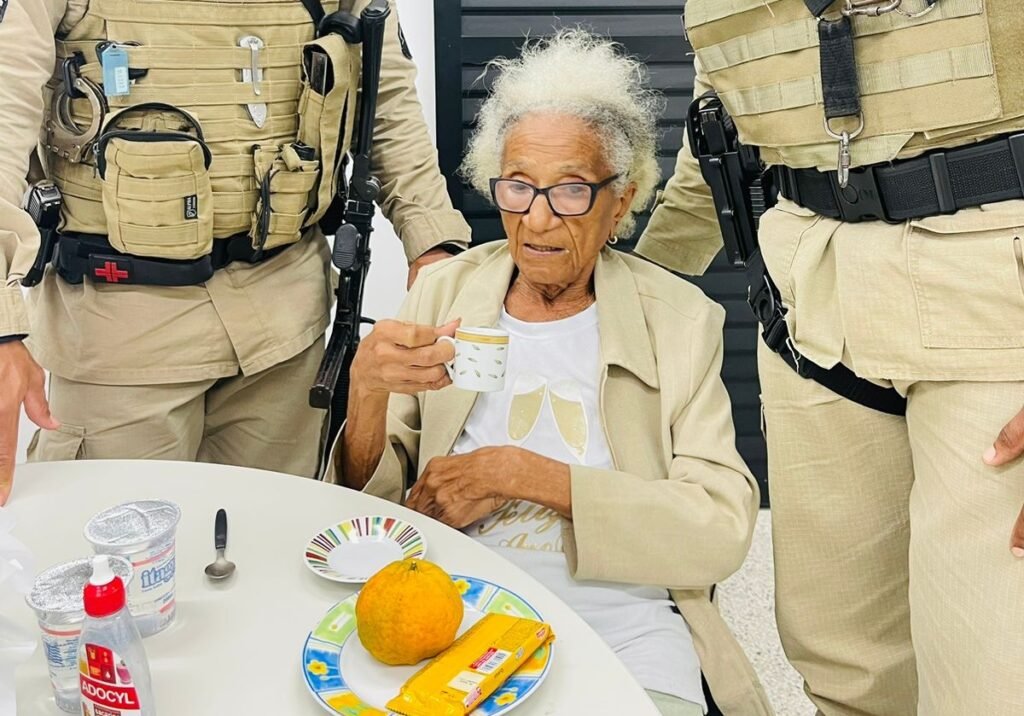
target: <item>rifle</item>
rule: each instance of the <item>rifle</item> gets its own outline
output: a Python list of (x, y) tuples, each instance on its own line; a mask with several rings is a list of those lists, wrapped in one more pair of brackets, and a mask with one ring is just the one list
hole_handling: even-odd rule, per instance
[(383, 50), (385, 23), (391, 11), (387, 0), (373, 0), (357, 21), (350, 13), (336, 12), (326, 16), (319, 24), (319, 35), (338, 33), (350, 44), (362, 44), (361, 98), (352, 155), (352, 173), (346, 190), (343, 180), (338, 182), (338, 193), (333, 206), (344, 205), (340, 226), (337, 219), (331, 222), (331, 210), (321, 223), (323, 229), (326, 221), (334, 236), (332, 261), (339, 271), (336, 311), (330, 339), (309, 396), (310, 406), (329, 410), (326, 450), (330, 448), (347, 412), (348, 385), (350, 366), (360, 340), (360, 324), (371, 321), (361, 316), (364, 286), (370, 263), (370, 239), (376, 200), (380, 192), (380, 182), (371, 172), (372, 147)]

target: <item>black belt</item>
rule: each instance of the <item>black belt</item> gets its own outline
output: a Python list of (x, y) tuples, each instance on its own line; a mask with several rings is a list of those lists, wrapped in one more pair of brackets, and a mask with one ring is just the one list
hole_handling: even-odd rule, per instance
[(775, 166), (773, 171), (781, 193), (790, 200), (821, 215), (851, 223), (872, 220), (900, 223), (906, 220), (944, 214), (988, 203), (1024, 198), (1024, 132), (973, 145), (949, 150), (930, 152), (920, 157), (851, 170), (848, 185), (840, 189), (837, 173)]
[(59, 235), (54, 263), (58, 274), (68, 283), (81, 284), (84, 278), (103, 283), (172, 286), (198, 285), (210, 279), (215, 271), (237, 261), (253, 264), (266, 260), (284, 251), (291, 244), (264, 251), (252, 249), (252, 241), (248, 234), (238, 234), (229, 238), (214, 240), (211, 254), (195, 260), (182, 261), (139, 257), (118, 252), (110, 245), (105, 236), (79, 233), (68, 233)]

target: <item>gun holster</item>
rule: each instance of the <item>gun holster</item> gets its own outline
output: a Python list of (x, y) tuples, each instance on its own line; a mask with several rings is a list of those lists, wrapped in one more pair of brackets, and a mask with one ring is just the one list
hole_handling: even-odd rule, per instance
[(757, 230), (760, 216), (777, 201), (778, 191), (774, 184), (773, 175), (763, 166), (757, 147), (742, 145), (735, 126), (716, 93), (709, 92), (694, 100), (689, 107), (686, 123), (689, 146), (692, 154), (699, 162), (702, 174), (712, 193), (728, 259), (735, 268), (745, 268), (757, 249)]

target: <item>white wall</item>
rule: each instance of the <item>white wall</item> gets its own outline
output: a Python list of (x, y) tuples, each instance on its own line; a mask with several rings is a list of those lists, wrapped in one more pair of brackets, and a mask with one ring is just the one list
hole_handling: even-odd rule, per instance
[[(402, 247), (389, 223), (378, 214), (372, 239), (373, 255), (364, 302), (364, 315), (375, 318), (394, 316), (404, 296), (407, 273), (406, 262)], [(433, 14), (433, 0), (398, 0), (403, 30), (419, 70), (417, 88), (431, 136), (436, 137)], [(35, 427), (23, 414), (19, 430), (18, 455), (22, 460)]]

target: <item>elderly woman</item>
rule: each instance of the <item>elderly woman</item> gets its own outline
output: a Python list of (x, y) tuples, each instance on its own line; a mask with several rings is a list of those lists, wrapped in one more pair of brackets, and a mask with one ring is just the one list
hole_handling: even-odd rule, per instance
[[(613, 43), (573, 30), (529, 46), (518, 61), (500, 61), (501, 74), (482, 110), (463, 170), (479, 190), (488, 193), (501, 212), (507, 241), (484, 245), (423, 271), (401, 311), (402, 322), (381, 321), (362, 343), (353, 363), (348, 419), (333, 460), (335, 478), (347, 486), (384, 496), (464, 531), (535, 576), (579, 613), (612, 647), (665, 714), (700, 715), (706, 708), (701, 672), (725, 714), (753, 716), (772, 713), (744, 656), (708, 599), (714, 585), (738, 568), (747, 552), (758, 501), (756, 485), (735, 449), (728, 396), (721, 381), (723, 311), (691, 285), (654, 266), (611, 250), (617, 233), (631, 231), (634, 213), (647, 203), (659, 178), (655, 155), (658, 98), (645, 88), (642, 64), (621, 55)], [(438, 337), (463, 326), (500, 327), (510, 334), (505, 390), (479, 394), (452, 387), (442, 363), (454, 356), (452, 346)]]

